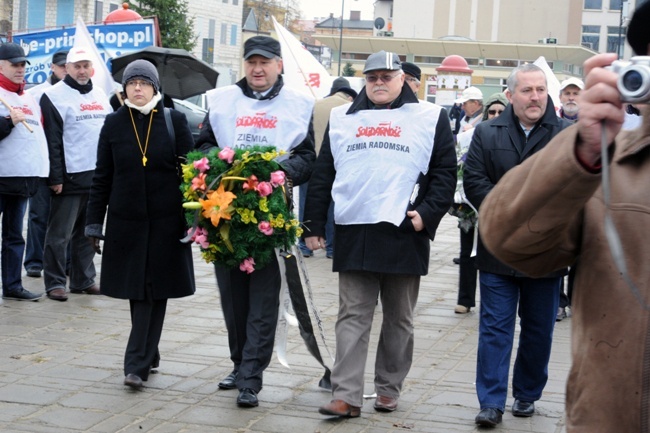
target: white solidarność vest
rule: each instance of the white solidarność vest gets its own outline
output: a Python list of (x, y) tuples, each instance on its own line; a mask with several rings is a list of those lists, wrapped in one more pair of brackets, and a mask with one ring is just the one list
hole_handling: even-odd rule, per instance
[(274, 146), (279, 150), (289, 151), (300, 144), (306, 138), (315, 100), (286, 86), (283, 87), (275, 98), (268, 100), (259, 100), (247, 97), (237, 85), (231, 85), (206, 92), (210, 115), (209, 120), (219, 147), (246, 148), (253, 146)]
[(427, 173), (434, 146), (434, 136), (442, 107), (426, 102), (405, 104), (397, 109), (385, 110), (362, 110), (346, 116), (349, 104), (334, 108), (331, 113), (329, 134), (336, 175), (332, 190), (332, 197), (335, 204), (335, 220), (337, 224), (348, 225), (388, 222), (398, 226), (403, 221), (410, 196), (420, 173)]
[(82, 94), (62, 81), (43, 92), (48, 97), (60, 115), (63, 121), (63, 141), (66, 169), (67, 173), (77, 173), (94, 170), (96, 165), (96, 158), (99, 135), (106, 116), (113, 111), (108, 99), (102, 89), (95, 87), (88, 94)]
[[(0, 96), (14, 109), (21, 109), (25, 115), (25, 122), (32, 128), (33, 134), (21, 123), (15, 125), (10, 134), (0, 141), (0, 177), (41, 177), (46, 178), (49, 174), (49, 163), (47, 142), (44, 132), (40, 107), (32, 95), (26, 92), (20, 95), (0, 87)], [(9, 111), (4, 104), (0, 104), (0, 116), (9, 117)]]

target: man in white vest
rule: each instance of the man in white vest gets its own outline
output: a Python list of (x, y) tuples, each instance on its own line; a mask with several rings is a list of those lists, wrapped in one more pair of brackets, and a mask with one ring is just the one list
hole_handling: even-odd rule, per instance
[(108, 98), (102, 89), (93, 86), (90, 50), (84, 47), (75, 47), (68, 52), (66, 66), (67, 76), (62, 80), (43, 93), (40, 103), (45, 126), (50, 158), (50, 171), (48, 183), (52, 192), (50, 212), (44, 246), (44, 280), (47, 296), (53, 300), (66, 301), (66, 252), (69, 243), (71, 248), (70, 277), (70, 293), (101, 294), (95, 282), (94, 248), (84, 235), (87, 202), (95, 168), (98, 138), (105, 118), (112, 110)]
[[(245, 77), (236, 84), (212, 90), (207, 93), (208, 109), (196, 146), (205, 151), (215, 147), (245, 148), (256, 145), (270, 145), (287, 152), (288, 157), (279, 162), (294, 186), (309, 180), (315, 155), (313, 138), (312, 115), (314, 99), (295, 90), (285, 86), (281, 74), (282, 69), (281, 48), (278, 40), (265, 36), (254, 36), (244, 43), (244, 65)], [(255, 407), (259, 405), (257, 395), (262, 388), (263, 372), (271, 361), (278, 315), (281, 276), (278, 261), (275, 257), (269, 264), (249, 274), (239, 269), (229, 269), (215, 262), (215, 269), (224, 317), (228, 331), (230, 357), (234, 365), (233, 371), (217, 385), (222, 389), (238, 389), (237, 405), (246, 408)], [(255, 121), (242, 122), (242, 118)]]
[(459, 134), (476, 126), (482, 120), (483, 108), (483, 95), (480, 89), (472, 86), (463, 90), (461, 97), (455, 100), (454, 103), (458, 103), (462, 104), (462, 108), (465, 115), (460, 122)]
[(25, 243), (22, 233), (24, 217), (28, 200), (36, 191), (39, 179), (48, 176), (48, 156), (40, 109), (34, 97), (24, 91), (25, 84), (24, 78), (27, 60), (24, 51), (20, 45), (12, 43), (0, 44), (0, 98), (11, 108), (7, 108), (5, 104), (0, 104), (0, 207), (2, 234), (1, 266), (3, 299), (38, 301), (43, 295), (31, 293), (22, 286), (21, 270)]
[[(40, 179), (37, 192), (29, 199), (28, 222), (26, 246), (25, 255), (23, 264), (27, 277), (37, 278), (41, 277), (43, 266), (43, 253), (45, 236), (50, 206), (50, 200), (51, 192), (47, 184), (47, 178)], [(67, 73), (65, 67), (68, 50), (63, 50), (57, 52), (53, 55), (50, 68), (52, 73), (44, 82), (27, 90), (36, 100), (38, 104), (44, 91), (48, 89), (64, 78)]]
[(388, 412), (396, 409), (405, 378), (411, 367), (414, 343), (413, 314), (419, 292), (420, 278), (428, 272), (430, 246), (440, 221), (453, 201), (456, 184), (456, 157), (452, 132), (446, 111), (441, 107), (418, 99), (407, 84), (398, 56), (394, 53), (380, 51), (369, 56), (365, 64), (366, 86), (353, 102), (333, 109), (326, 134), (311, 177), (305, 211), (306, 243), (312, 251), (326, 246), (325, 229), (329, 204), (333, 200), (335, 204), (334, 212), (336, 253), (333, 259), (333, 270), (339, 273), (339, 312), (336, 327), (336, 357), (331, 376), (333, 400), (319, 409), (321, 414), (344, 417), (358, 417), (363, 403), (364, 375), (373, 315), (378, 299), (382, 301), (383, 319), (375, 363), (375, 411)]

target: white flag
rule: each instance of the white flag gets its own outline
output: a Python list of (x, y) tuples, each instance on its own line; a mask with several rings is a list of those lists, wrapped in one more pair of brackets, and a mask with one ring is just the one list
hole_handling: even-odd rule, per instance
[(93, 68), (92, 82), (94, 86), (103, 89), (107, 96), (111, 95), (118, 85), (113, 79), (108, 69), (104, 60), (101, 56), (94, 41), (91, 37), (85, 24), (79, 16), (76, 23), (76, 30), (73, 48), (86, 48), (90, 54)]
[(283, 77), (285, 85), (305, 93), (317, 99), (323, 98), (329, 95), (333, 79), (324, 67), (312, 54), (303, 47), (299, 40), (281, 25), (272, 17), (276, 32), (281, 46), (284, 71)]
[(561, 108), (561, 102), (559, 97), (560, 91), (560, 83), (543, 56), (541, 56), (532, 63), (541, 68), (544, 72), (546, 76), (547, 80), (547, 87), (548, 93), (551, 97), (553, 101), (556, 112)]

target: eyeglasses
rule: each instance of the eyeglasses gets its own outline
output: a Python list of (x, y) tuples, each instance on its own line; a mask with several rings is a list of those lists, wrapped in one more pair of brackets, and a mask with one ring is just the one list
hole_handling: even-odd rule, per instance
[(409, 77), (404, 79), (408, 82), (419, 83), (419, 80), (417, 78), (411, 77)]
[(378, 81), (380, 79), (382, 82), (387, 83), (395, 78), (400, 74), (394, 74), (392, 75), (386, 74), (378, 76), (379, 75), (367, 75), (366, 77), (366, 81), (370, 83), (374, 83)]
[(143, 80), (131, 80), (126, 83), (127, 86), (134, 87), (140, 86), (142, 88), (148, 87), (152, 87), (152, 85), (150, 82)]
[(488, 114), (491, 115), (500, 114), (505, 110), (501, 110), (491, 109), (489, 111), (488, 109)]

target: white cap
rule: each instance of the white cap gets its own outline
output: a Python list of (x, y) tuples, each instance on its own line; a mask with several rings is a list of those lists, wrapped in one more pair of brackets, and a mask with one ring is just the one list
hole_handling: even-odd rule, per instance
[(571, 77), (561, 82), (560, 89), (560, 90), (564, 90), (567, 87), (571, 85), (575, 86), (582, 90), (584, 89), (584, 82), (581, 80), (575, 77)]
[(75, 47), (69, 50), (66, 61), (68, 63), (75, 63), (81, 61), (92, 61), (91, 52), (90, 48), (82, 47)]
[(461, 97), (455, 100), (454, 103), (463, 103), (470, 100), (483, 100), (483, 95), (480, 89), (476, 87), (472, 86), (465, 89), (462, 93)]

